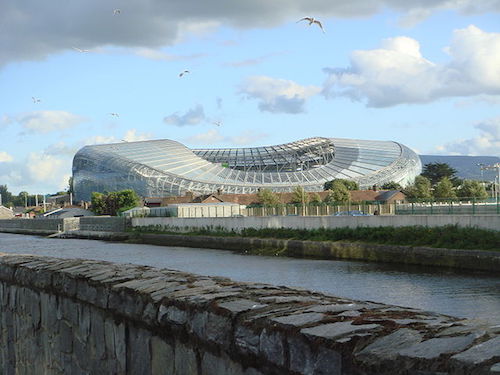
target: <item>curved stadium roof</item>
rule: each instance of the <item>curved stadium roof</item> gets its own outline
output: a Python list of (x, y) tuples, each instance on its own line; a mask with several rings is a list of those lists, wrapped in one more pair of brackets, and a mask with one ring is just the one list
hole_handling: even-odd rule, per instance
[(368, 188), (375, 184), (379, 185), (392, 181), (405, 185), (421, 172), (420, 158), (411, 150), (400, 143), (385, 141), (373, 141), (315, 137), (280, 145), (250, 148), (190, 149), (178, 142), (169, 139), (88, 146), (78, 151), (73, 160), (73, 177), (76, 199), (89, 201), (91, 192), (112, 191), (133, 188), (140, 196), (162, 196), (181, 195), (188, 191), (201, 194), (214, 192), (220, 189), (226, 193), (253, 193), (263, 187), (282, 192), (291, 191), (296, 186), (302, 186), (309, 191), (321, 191), (325, 182), (338, 178), (354, 180), (363, 188)]

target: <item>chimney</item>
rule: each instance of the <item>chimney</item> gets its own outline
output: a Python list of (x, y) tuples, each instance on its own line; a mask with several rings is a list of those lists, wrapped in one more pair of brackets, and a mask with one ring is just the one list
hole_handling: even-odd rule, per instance
[(223, 189), (219, 188), (217, 190), (217, 195), (221, 195), (222, 194), (222, 190)]

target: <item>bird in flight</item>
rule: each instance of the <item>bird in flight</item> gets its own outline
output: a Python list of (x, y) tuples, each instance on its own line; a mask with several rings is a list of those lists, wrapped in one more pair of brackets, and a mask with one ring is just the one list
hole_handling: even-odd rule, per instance
[(119, 114), (117, 113), (109, 113), (110, 115), (115, 117), (119, 117)]
[(90, 51), (86, 49), (81, 49), (77, 47), (72, 47), (73, 49), (81, 53), (85, 53)]
[(212, 125), (213, 124), (217, 126), (221, 126), (222, 124), (222, 122), (220, 121), (212, 121)]
[(189, 70), (185, 70), (179, 74), (179, 77), (182, 77), (186, 74), (191, 72)]
[(319, 26), (323, 33), (325, 33), (325, 31), (323, 27), (321, 22), (313, 17), (305, 17), (296, 22), (307, 21), (309, 22), (308, 26), (311, 26), (312, 24), (316, 24)]
[(114, 9), (113, 11), (113, 15), (117, 15), (121, 14), (121, 10), (119, 9)]
[(41, 102), (41, 99), (33, 97), (32, 96), (33, 103), (37, 103)]

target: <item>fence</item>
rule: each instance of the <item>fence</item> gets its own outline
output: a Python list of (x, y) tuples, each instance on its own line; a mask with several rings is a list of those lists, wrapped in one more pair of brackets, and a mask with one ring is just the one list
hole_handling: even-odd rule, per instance
[(455, 200), (447, 199), (428, 201), (415, 201), (407, 203), (395, 205), (394, 212), (398, 215), (410, 215), (414, 214), (421, 215), (432, 215), (436, 214), (441, 215), (448, 215), (452, 214), (457, 215), (496, 214), (500, 214), (500, 202), (496, 202), (492, 199), (480, 200), (470, 198), (468, 199), (460, 199)]

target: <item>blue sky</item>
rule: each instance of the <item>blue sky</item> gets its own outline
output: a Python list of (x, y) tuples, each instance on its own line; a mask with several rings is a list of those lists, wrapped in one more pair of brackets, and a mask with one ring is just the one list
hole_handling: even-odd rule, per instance
[[(57, 1), (42, 5), (36, 0), (6, 0), (0, 7), (0, 184), (7, 184), (11, 192), (50, 193), (66, 188), (74, 153), (84, 145), (91, 144), (166, 138), (177, 140), (191, 147), (244, 147), (283, 143), (314, 136), (400, 141), (420, 154), (485, 155), (500, 156), (500, 0), (435, 0), (431, 8), (418, 0), (376, 0), (369, 2), (355, 0), (345, 4), (323, 0), (279, 0), (264, 2), (242, 0), (232, 3), (221, 0), (162, 1), (158, 0), (126, 1)], [(322, 33), (319, 27), (297, 20), (310, 15), (321, 21), (326, 32)], [(190, 70), (182, 78), (178, 74)]]

